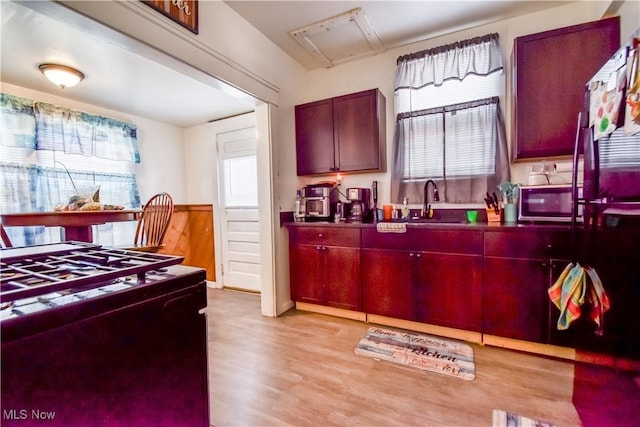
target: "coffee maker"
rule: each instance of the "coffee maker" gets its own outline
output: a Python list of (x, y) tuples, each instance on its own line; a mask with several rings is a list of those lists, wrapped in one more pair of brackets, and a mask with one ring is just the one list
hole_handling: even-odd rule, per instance
[(373, 219), (371, 205), (371, 190), (367, 188), (348, 188), (346, 194), (347, 198), (348, 210), (347, 220), (350, 222), (369, 222)]

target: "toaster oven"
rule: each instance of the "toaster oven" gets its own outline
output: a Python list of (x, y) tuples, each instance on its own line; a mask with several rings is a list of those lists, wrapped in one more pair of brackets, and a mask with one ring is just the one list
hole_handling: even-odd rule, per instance
[(305, 221), (329, 221), (333, 219), (333, 214), (335, 213), (336, 205), (338, 201), (338, 197), (337, 193), (332, 186), (322, 185), (311, 185), (305, 187), (304, 190)]

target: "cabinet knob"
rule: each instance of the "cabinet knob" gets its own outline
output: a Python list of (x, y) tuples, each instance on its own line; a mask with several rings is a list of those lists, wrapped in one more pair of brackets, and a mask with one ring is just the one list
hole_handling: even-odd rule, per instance
[(410, 253), (409, 255), (410, 257), (414, 257), (415, 254), (414, 253)]
[(418, 252), (416, 255), (417, 258), (420, 258), (421, 256), (420, 252), (419, 254)]
[(318, 236), (320, 238), (324, 237), (322, 233), (319, 233)]

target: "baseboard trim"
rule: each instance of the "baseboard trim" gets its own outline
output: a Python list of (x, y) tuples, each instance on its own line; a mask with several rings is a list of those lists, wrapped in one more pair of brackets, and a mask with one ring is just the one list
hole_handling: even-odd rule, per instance
[(483, 334), (483, 344), (498, 347), (532, 353), (569, 360), (576, 360), (576, 349), (571, 348), (539, 343), (525, 341), (485, 334)]
[(222, 289), (227, 290), (239, 292), (249, 293), (250, 294), (261, 295), (261, 291), (257, 290), (252, 290), (238, 287), (228, 286), (223, 286)]
[(479, 332), (468, 331), (411, 321), (372, 314), (366, 314), (366, 321), (369, 323), (374, 323), (379, 325), (388, 326), (440, 336), (478, 344), (482, 344), (482, 334)]
[(307, 311), (339, 317), (366, 322), (366, 313), (360, 312), (343, 309), (302, 302), (296, 302), (295, 305), (296, 309), (304, 311)]
[(550, 357), (595, 365), (609, 366), (614, 368), (631, 371), (640, 372), (640, 361), (609, 355), (582, 351), (567, 347), (531, 342), (452, 328), (372, 314), (301, 302), (295, 302), (295, 309), (312, 312), (380, 325), (430, 334), (464, 341), (481, 345), (485, 345), (530, 353)]

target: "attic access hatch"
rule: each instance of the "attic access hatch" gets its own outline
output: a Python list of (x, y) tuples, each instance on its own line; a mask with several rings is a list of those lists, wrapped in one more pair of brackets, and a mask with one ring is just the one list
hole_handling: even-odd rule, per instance
[(328, 68), (345, 61), (360, 57), (368, 56), (380, 53), (385, 50), (383, 45), (377, 34), (366, 17), (363, 8), (357, 8), (344, 13), (290, 32), (291, 36), (303, 47), (322, 65)]

